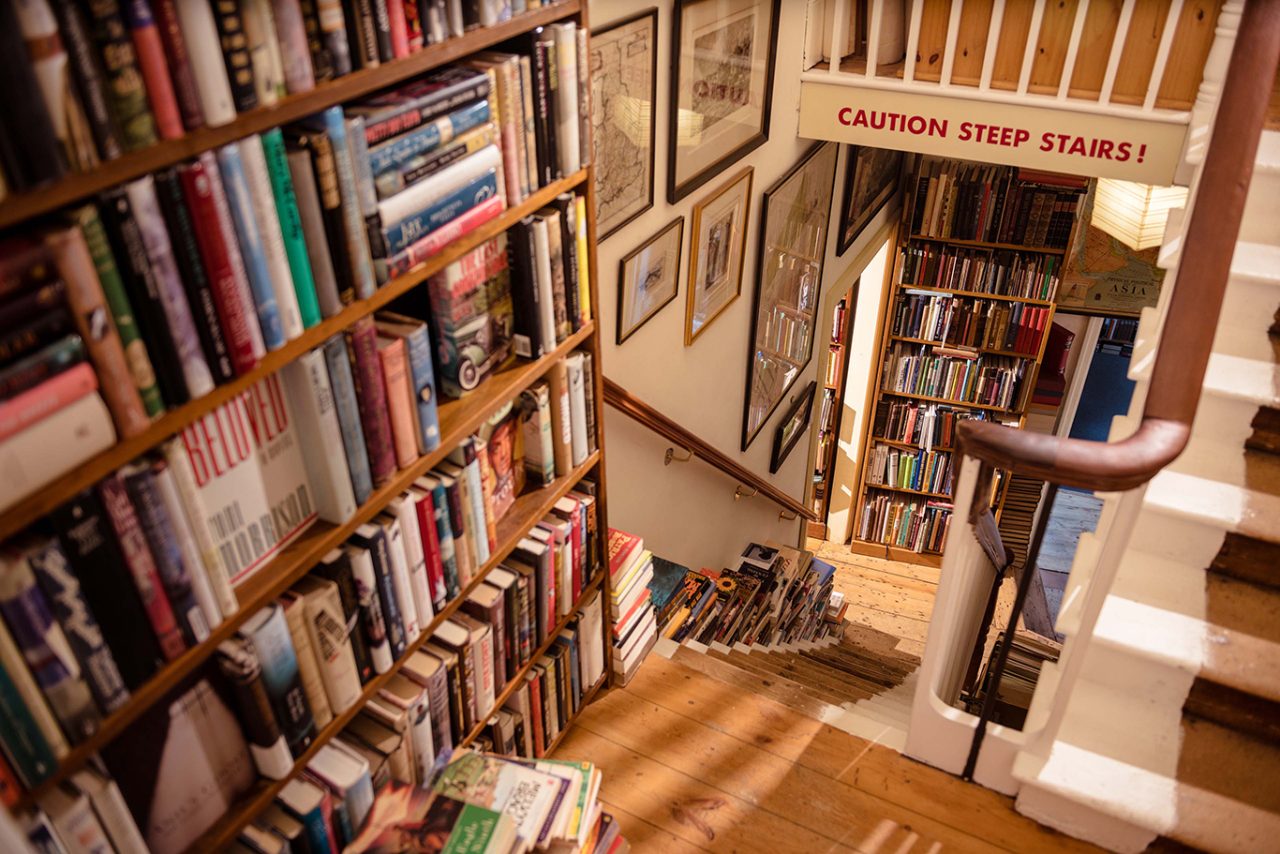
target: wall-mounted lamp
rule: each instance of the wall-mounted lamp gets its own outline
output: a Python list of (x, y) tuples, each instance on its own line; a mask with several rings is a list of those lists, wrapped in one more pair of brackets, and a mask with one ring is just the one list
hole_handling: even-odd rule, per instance
[(1162, 241), (1169, 210), (1184, 206), (1188, 190), (1182, 187), (1160, 187), (1117, 180), (1101, 178), (1097, 182), (1091, 224), (1136, 250), (1159, 246)]

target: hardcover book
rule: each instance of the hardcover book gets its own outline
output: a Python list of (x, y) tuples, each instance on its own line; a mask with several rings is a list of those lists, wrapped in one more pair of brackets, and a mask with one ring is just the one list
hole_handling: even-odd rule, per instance
[(454, 397), (462, 396), (474, 390), (482, 380), (509, 362), (514, 356), (511, 345), (514, 323), (506, 235), (501, 234), (465, 255), (428, 280), (433, 333), (442, 389)]
[(304, 459), (315, 498), (318, 518), (333, 524), (342, 524), (354, 515), (357, 505), (346, 460), (342, 434), (323, 351), (316, 348), (282, 369), (289, 405), (297, 424)]

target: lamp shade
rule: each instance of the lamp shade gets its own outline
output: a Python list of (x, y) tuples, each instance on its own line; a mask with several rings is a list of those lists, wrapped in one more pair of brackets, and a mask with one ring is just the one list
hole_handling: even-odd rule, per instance
[(1092, 225), (1108, 233), (1134, 249), (1141, 250), (1160, 245), (1170, 209), (1184, 206), (1188, 189), (1181, 187), (1159, 187), (1118, 180), (1099, 178), (1097, 183), (1091, 221)]

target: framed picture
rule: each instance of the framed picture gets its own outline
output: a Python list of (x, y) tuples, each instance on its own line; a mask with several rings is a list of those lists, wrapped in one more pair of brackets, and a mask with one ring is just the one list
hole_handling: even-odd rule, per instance
[(843, 255), (853, 243), (859, 233), (887, 202), (897, 187), (902, 163), (902, 152), (865, 146), (845, 145), (847, 162), (837, 248), (837, 256)]
[(776, 473), (801, 437), (805, 435), (811, 414), (814, 396), (817, 385), (816, 381), (811, 381), (809, 385), (792, 403), (775, 431), (770, 461), (770, 474)]
[(838, 147), (833, 142), (815, 144), (790, 171), (763, 195), (758, 263), (746, 389), (741, 450), (745, 451), (812, 358), (816, 315), (823, 269)]
[(674, 43), (670, 93), (668, 201), (674, 204), (715, 177), (768, 138), (780, 0), (676, 0), (674, 7)]
[(688, 279), (685, 343), (688, 347), (740, 294), (753, 175), (753, 168), (747, 167), (693, 207), (692, 215), (691, 250)]
[(617, 342), (619, 345), (677, 296), (684, 220), (681, 215), (640, 246), (628, 253), (620, 262)]
[(656, 144), (654, 109), (656, 102), (658, 9), (652, 8), (592, 32), (590, 43), (591, 101), (598, 232), (602, 241), (652, 206), (654, 198), (654, 160)]

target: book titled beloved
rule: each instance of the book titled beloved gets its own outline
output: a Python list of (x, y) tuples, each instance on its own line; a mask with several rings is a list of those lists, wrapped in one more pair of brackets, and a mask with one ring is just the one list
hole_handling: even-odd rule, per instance
[(279, 377), (273, 374), (255, 384), (188, 427), (181, 434), (222, 566), (232, 584), (242, 581), (267, 562), (318, 518), (296, 427), (291, 418)]

